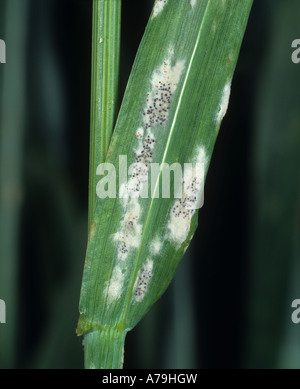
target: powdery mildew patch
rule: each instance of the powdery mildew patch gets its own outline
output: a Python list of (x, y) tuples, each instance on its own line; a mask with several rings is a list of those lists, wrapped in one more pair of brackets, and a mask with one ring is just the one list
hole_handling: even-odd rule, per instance
[(161, 13), (168, 0), (156, 0), (156, 4), (155, 2), (152, 18), (154, 18), (159, 14)]
[[(185, 61), (177, 61), (173, 67), (170, 62), (174, 53), (173, 48), (169, 48), (167, 57), (163, 62), (153, 73), (150, 82), (151, 87), (145, 98), (145, 105), (142, 113), (143, 117), (143, 126), (137, 129), (135, 135), (137, 139), (137, 145), (133, 151), (135, 158), (130, 174), (131, 176), (127, 183), (122, 185), (120, 189), (124, 211), (123, 217), (120, 223), (118, 232), (113, 235), (113, 239), (117, 244), (117, 253), (118, 259), (124, 263), (128, 256), (131, 249), (139, 247), (141, 239), (142, 230), (142, 226), (139, 222), (142, 212), (139, 202), (139, 198), (148, 180), (149, 167), (153, 160), (153, 156), (156, 142), (159, 135), (157, 132), (162, 130), (168, 119), (171, 104), (173, 95), (176, 90), (185, 66)], [(135, 297), (135, 301), (141, 301), (146, 292), (152, 273), (153, 261), (148, 259), (139, 272), (139, 276), (136, 282)], [(111, 300), (120, 298), (121, 285), (124, 281), (119, 271), (115, 269), (112, 278), (108, 283), (105, 293)], [(152, 255), (158, 254), (161, 249), (162, 243), (158, 240), (154, 240), (150, 248)], [(157, 1), (156, 6), (156, 12), (161, 11), (167, 1)]]
[(137, 129), (136, 134), (137, 139), (139, 139), (139, 140), (143, 138), (144, 134), (144, 129), (141, 127)]
[[(152, 90), (147, 94), (146, 107), (143, 113), (144, 117), (144, 121), (146, 129), (160, 125), (164, 125), (168, 118), (171, 101), (185, 66), (185, 61), (178, 61), (172, 68), (171, 63), (171, 54), (153, 74), (151, 82), (152, 86)], [(168, 52), (172, 52), (171, 48)]]
[(140, 216), (141, 210), (139, 203), (136, 201), (131, 200), (128, 208), (124, 215), (124, 217), (121, 222), (120, 229), (114, 236), (114, 240), (118, 242), (118, 259), (122, 260), (122, 261), (126, 259), (131, 248), (137, 248), (139, 247), (142, 228), (138, 221)]
[(177, 244), (182, 244), (187, 237), (189, 232), (192, 218), (195, 212), (199, 207), (200, 198), (203, 193), (205, 172), (207, 162), (206, 153), (204, 147), (200, 147), (197, 151), (197, 155), (195, 165), (193, 165), (184, 171), (183, 186), (183, 193), (180, 199), (176, 200), (171, 210), (169, 220), (167, 225), (168, 231), (167, 239), (168, 239)]
[(117, 265), (113, 270), (112, 276), (110, 280), (111, 281), (108, 281), (106, 286), (104, 292), (107, 297), (109, 302), (113, 300), (116, 300), (120, 298), (124, 283), (124, 275), (122, 272), (121, 268)]
[(228, 108), (230, 95), (231, 89), (231, 82), (228, 82), (225, 86), (223, 90), (221, 100), (219, 105), (219, 109), (216, 116), (218, 124), (219, 122), (220, 124), (226, 114)]
[(146, 293), (152, 276), (153, 266), (153, 261), (149, 259), (148, 259), (142, 267), (139, 273), (136, 283), (134, 295), (135, 300), (138, 302), (142, 301)]
[(197, 0), (190, 0), (190, 4), (193, 9), (197, 3)]
[[(120, 192), (122, 196), (125, 213), (120, 225), (120, 230), (115, 234), (114, 238), (118, 243), (118, 259), (125, 260), (129, 254), (130, 248), (138, 248), (142, 227), (138, 222), (141, 212), (138, 199), (141, 195), (144, 188), (148, 182), (148, 176), (150, 164), (152, 163), (156, 139), (154, 132), (162, 127), (167, 122), (173, 95), (177, 87), (184, 68), (184, 61), (177, 61), (173, 67), (171, 64), (171, 53), (168, 57), (154, 72), (151, 79), (151, 90), (147, 93), (143, 115), (143, 119), (144, 127), (137, 128), (136, 135), (138, 142), (137, 146), (134, 150), (135, 160), (132, 169), (130, 178), (127, 183), (122, 185)], [(128, 217), (128, 211), (130, 215), (131, 228), (129, 229), (126, 220)], [(131, 214), (134, 214), (134, 219)]]
[(153, 255), (158, 255), (160, 253), (163, 243), (157, 236), (152, 241), (150, 245), (150, 250)]

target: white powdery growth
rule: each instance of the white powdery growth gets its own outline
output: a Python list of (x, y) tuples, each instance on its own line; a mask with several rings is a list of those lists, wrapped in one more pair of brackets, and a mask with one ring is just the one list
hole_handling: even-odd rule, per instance
[[(143, 113), (144, 117), (144, 121), (146, 129), (164, 125), (166, 123), (169, 113), (171, 101), (185, 66), (185, 61), (181, 60), (177, 61), (173, 68), (171, 65), (171, 58), (172, 54), (162, 64), (153, 74), (151, 82), (152, 86), (152, 90), (147, 94), (146, 107)], [(168, 53), (172, 53), (172, 48), (170, 48)]]
[(228, 108), (230, 95), (231, 89), (231, 82), (228, 82), (224, 87), (219, 108), (217, 115), (217, 122), (220, 123), (223, 119), (226, 114)]
[(197, 0), (190, 0), (190, 4), (192, 7), (193, 8), (194, 8), (197, 2)]
[(153, 255), (157, 255), (161, 251), (162, 245), (162, 244), (161, 240), (157, 237), (151, 242), (150, 246), (150, 250)]
[(138, 202), (144, 188), (147, 189), (149, 167), (153, 160), (153, 156), (156, 139), (153, 132), (159, 127), (164, 125), (167, 120), (173, 95), (177, 87), (185, 65), (185, 61), (177, 61), (173, 67), (170, 61), (174, 51), (171, 47), (168, 52), (168, 57), (154, 72), (151, 79), (151, 89), (147, 94), (145, 107), (143, 113), (143, 118), (144, 126), (137, 129), (135, 134), (138, 141), (137, 147), (134, 149), (135, 159), (132, 167), (131, 176), (127, 183), (123, 184), (120, 189), (120, 193), (123, 200), (122, 203), (125, 210), (124, 216), (120, 224), (120, 229), (114, 236), (114, 240), (118, 242), (118, 259), (125, 260), (129, 254), (130, 248), (139, 248), (142, 227), (138, 222), (141, 214), (141, 210)]
[(135, 300), (138, 302), (142, 301), (147, 291), (150, 280), (151, 280), (153, 268), (153, 261), (148, 259), (144, 265), (142, 267), (139, 273), (136, 283), (134, 295)]
[(197, 208), (199, 208), (200, 198), (203, 195), (205, 171), (207, 163), (206, 153), (204, 147), (200, 147), (197, 151), (197, 156), (194, 164), (184, 171), (183, 186), (183, 192), (182, 197), (175, 202), (171, 210), (168, 225), (167, 224), (168, 232), (167, 238), (177, 244), (182, 244), (187, 237), (189, 232), (192, 218)]
[(116, 266), (113, 271), (111, 279), (107, 282), (106, 288), (104, 290), (104, 294), (108, 299), (109, 302), (116, 300), (120, 298), (123, 287), (124, 281), (124, 275), (122, 272), (121, 268), (118, 266)]
[(122, 261), (126, 259), (131, 248), (137, 248), (139, 247), (142, 229), (142, 226), (138, 223), (141, 212), (141, 209), (137, 199), (131, 199), (130, 203), (121, 223), (119, 232), (114, 234), (114, 240), (118, 242), (118, 259), (122, 260)]
[(156, 0), (156, 4), (155, 2), (152, 18), (154, 18), (162, 11), (168, 0)]
[(136, 203), (142, 192), (145, 184), (148, 183), (148, 173), (149, 167), (152, 161), (155, 140), (154, 136), (149, 129), (148, 131), (148, 135), (143, 139), (144, 132), (143, 128), (139, 128), (136, 133), (136, 137), (140, 140), (138, 146), (138, 147), (135, 151), (135, 162), (131, 166), (131, 168), (129, 172), (131, 176), (127, 183), (122, 184), (120, 191), (120, 195), (123, 200), (123, 204), (124, 208), (126, 208), (130, 199), (136, 199)]
[(141, 126), (141, 128), (138, 128), (136, 132), (136, 135), (137, 139), (142, 139), (144, 135), (144, 130)]

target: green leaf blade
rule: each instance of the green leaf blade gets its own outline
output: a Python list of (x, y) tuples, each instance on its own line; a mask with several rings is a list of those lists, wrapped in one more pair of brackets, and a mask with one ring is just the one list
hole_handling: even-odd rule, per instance
[[(201, 182), (196, 183), (197, 191), (201, 194), (217, 134), (228, 104), (230, 86), (252, 2), (248, 0), (243, 2), (210, 0), (193, 2), (180, 0), (167, 2), (160, 12), (150, 19), (135, 62), (120, 112), (106, 161), (118, 167), (120, 155), (128, 155), (128, 166), (139, 158), (145, 161), (145, 154), (151, 162), (172, 164), (177, 162), (181, 165), (198, 161), (203, 176)], [(187, 218), (176, 216), (175, 208), (179, 200), (172, 198), (134, 198), (131, 191), (127, 202), (121, 199), (96, 199), (96, 207), (88, 246), (80, 307), (81, 315), (78, 332), (86, 333), (111, 327), (124, 332), (134, 327), (168, 286), (182, 257), (190, 242), (197, 226), (197, 211), (188, 213)], [(154, 184), (156, 194), (161, 187), (163, 171), (161, 166), (159, 175)], [(159, 102), (166, 111), (162, 111), (157, 107)], [(155, 141), (147, 148), (149, 139)], [(129, 220), (132, 224), (130, 229), (126, 224)], [(183, 175), (185, 182), (191, 177)], [(183, 193), (183, 199), (187, 200), (187, 193)], [(117, 183), (120, 174), (117, 167)], [(122, 247), (126, 249), (122, 254)]]

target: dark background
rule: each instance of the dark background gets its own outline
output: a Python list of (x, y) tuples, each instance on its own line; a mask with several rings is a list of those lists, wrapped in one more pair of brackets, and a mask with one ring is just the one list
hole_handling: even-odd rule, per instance
[[(300, 144), (300, 67), (291, 62), (291, 42), (300, 36), (300, 3), (296, 0), (255, 0), (232, 86), (230, 105), (219, 134), (206, 183), (204, 207), (199, 211), (199, 227), (190, 248), (178, 269), (176, 276), (167, 292), (133, 331), (128, 334), (126, 343), (125, 368), (300, 368), (300, 325), (291, 323), (292, 301), (300, 297), (300, 192), (299, 188)], [(82, 339), (75, 336), (80, 288), (87, 235), (87, 222), (91, 32), (92, 0), (0, 0), (0, 38), (5, 40), (7, 47), (7, 64), (0, 64), (0, 296), (7, 303), (7, 324), (0, 324), (0, 368), (83, 368)], [(124, 0), (122, 14), (121, 89), (124, 91), (136, 51), (150, 14), (153, 1)]]

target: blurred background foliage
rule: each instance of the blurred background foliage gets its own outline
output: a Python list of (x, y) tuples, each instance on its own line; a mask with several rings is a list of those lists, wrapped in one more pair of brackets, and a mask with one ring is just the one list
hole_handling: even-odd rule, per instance
[[(133, 331), (127, 335), (125, 368), (300, 368), (300, 326), (291, 322), (291, 302), (300, 296), (300, 152), (300, 68), (291, 61), (291, 41), (300, 37), (299, 0), (260, 0), (254, 4), (233, 83), (230, 106), (219, 135), (206, 183), (205, 204), (199, 214), (199, 227), (192, 244), (178, 270), (175, 278), (167, 292)], [(7, 47), (7, 63), (0, 66), (0, 296), (7, 303), (7, 325), (0, 324), (0, 368), (83, 368), (82, 339), (75, 336), (80, 288), (87, 235), (87, 219), (91, 31), (91, 0), (0, 0), (0, 38), (5, 40)], [(123, 0), (120, 93), (124, 91), (136, 51), (151, 11), (153, 0)]]

